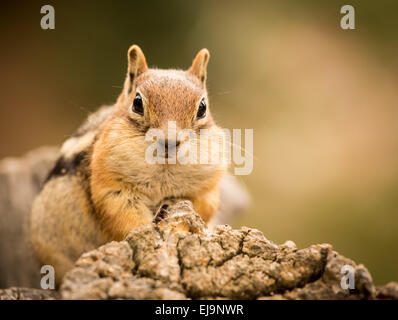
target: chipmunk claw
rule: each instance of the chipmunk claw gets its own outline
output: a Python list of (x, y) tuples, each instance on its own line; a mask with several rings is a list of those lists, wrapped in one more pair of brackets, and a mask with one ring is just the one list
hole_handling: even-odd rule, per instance
[(165, 219), (167, 216), (169, 212), (168, 211), (169, 204), (164, 204), (160, 206), (156, 214), (155, 215), (153, 222), (156, 224), (160, 222), (160, 221)]

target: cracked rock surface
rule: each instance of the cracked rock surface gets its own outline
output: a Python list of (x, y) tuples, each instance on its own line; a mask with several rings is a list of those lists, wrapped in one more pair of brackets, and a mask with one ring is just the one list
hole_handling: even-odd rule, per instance
[[(60, 290), (61, 297), (67, 299), (237, 299), (376, 299), (376, 289), (366, 268), (338, 254), (327, 244), (313, 245), (300, 251), (293, 242), (289, 241), (281, 245), (277, 245), (266, 239), (260, 231), (246, 227), (236, 230), (227, 225), (217, 226), (213, 232), (208, 231), (204, 222), (194, 211), (190, 203), (185, 201), (168, 208), (166, 214), (152, 224), (131, 231), (125, 241), (109, 243), (95, 250), (83, 254), (71, 271), (65, 277)], [(355, 271), (355, 289), (342, 289), (340, 282), (342, 278), (341, 269), (344, 265), (351, 265)], [(386, 295), (396, 290), (398, 284), (394, 283), (384, 291)]]
[(53, 300), (58, 298), (58, 293), (54, 291), (50, 290), (44, 290), (28, 288), (11, 287), (7, 289), (0, 289), (0, 300)]

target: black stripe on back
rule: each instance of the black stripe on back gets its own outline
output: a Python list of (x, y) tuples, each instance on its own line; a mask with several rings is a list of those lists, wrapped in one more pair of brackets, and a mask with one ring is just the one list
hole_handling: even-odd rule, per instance
[(55, 165), (51, 171), (50, 172), (45, 181), (46, 182), (53, 178), (66, 175), (69, 174), (75, 173), (77, 169), (86, 156), (87, 155), (87, 151), (83, 151), (79, 153), (78, 153), (71, 158), (69, 159), (65, 159), (63, 155), (58, 159)]

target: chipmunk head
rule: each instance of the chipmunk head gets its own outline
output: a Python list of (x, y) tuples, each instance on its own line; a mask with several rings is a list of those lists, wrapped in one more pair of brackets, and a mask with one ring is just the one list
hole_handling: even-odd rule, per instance
[(151, 128), (166, 129), (169, 121), (175, 121), (178, 129), (191, 129), (210, 128), (214, 123), (210, 113), (206, 87), (206, 70), (210, 55), (207, 49), (202, 49), (195, 58), (191, 66), (187, 71), (177, 70), (171, 70), (149, 69), (143, 52), (138, 46), (134, 45), (128, 50), (128, 70), (123, 91), (118, 100), (117, 106), (135, 127), (138, 130), (144, 133)]
[[(210, 55), (207, 49), (203, 49), (197, 54), (188, 70), (164, 70), (148, 68), (145, 56), (139, 46), (133, 45), (128, 51), (128, 69), (123, 90), (117, 101), (113, 115), (105, 127), (103, 135), (104, 145), (108, 147), (109, 166), (115, 166), (112, 170), (117, 171), (127, 177), (137, 178), (142, 172), (152, 170), (152, 175), (157, 173), (152, 169), (148, 169), (148, 164), (145, 158), (149, 145), (155, 142), (147, 140), (147, 134), (152, 128), (164, 132), (164, 138), (157, 141), (165, 144), (165, 158), (170, 159), (170, 149), (175, 148), (174, 156), (185, 143), (198, 144), (201, 137), (205, 135), (210, 136), (222, 136), (222, 131), (216, 126), (210, 113), (206, 87), (207, 67)], [(189, 180), (189, 173), (202, 180), (206, 172), (209, 174), (226, 169), (224, 163), (204, 166), (199, 170), (200, 165), (188, 165), (180, 170)], [(181, 139), (179, 133), (188, 129), (196, 134), (196, 139)], [(169, 131), (170, 123), (174, 126), (176, 133), (172, 138)], [(201, 149), (198, 153), (202, 154), (210, 151)]]

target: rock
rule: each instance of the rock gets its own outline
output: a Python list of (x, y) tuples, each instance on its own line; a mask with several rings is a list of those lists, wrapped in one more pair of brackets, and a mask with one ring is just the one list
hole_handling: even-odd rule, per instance
[(396, 282), (390, 282), (384, 286), (380, 286), (376, 288), (376, 294), (378, 299), (387, 300), (392, 300), (390, 299), (398, 300), (398, 283)]
[[(369, 273), (366, 268), (338, 254), (327, 244), (315, 245), (299, 250), (291, 240), (279, 246), (266, 239), (260, 231), (246, 227), (236, 230), (227, 225), (217, 226), (213, 232), (209, 231), (203, 221), (194, 211), (190, 203), (185, 201), (167, 208), (166, 214), (151, 225), (132, 230), (125, 241), (108, 243), (96, 250), (86, 253), (76, 262), (76, 266), (65, 277), (60, 290), (61, 297), (65, 299), (211, 299), (215, 298), (234, 299), (376, 299), (376, 290)], [(355, 290), (343, 289), (340, 284), (342, 276), (341, 269), (344, 265), (351, 265), (355, 271)]]
[(59, 297), (56, 291), (47, 290), (43, 290), (27, 288), (22, 288), (12, 287), (8, 289), (0, 289), (0, 300), (54, 300)]

